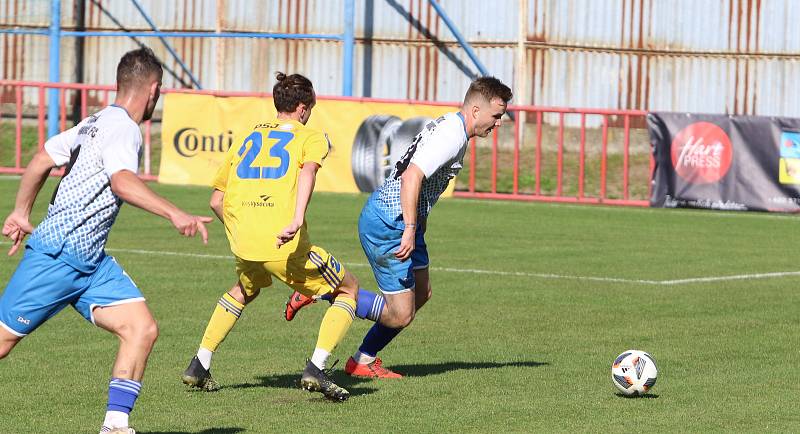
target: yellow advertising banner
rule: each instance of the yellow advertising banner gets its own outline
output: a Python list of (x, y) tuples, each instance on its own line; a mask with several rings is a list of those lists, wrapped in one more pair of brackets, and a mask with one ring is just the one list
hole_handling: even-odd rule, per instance
[[(404, 153), (413, 138), (428, 121), (456, 108), (450, 107), (419, 104), (406, 104), (318, 99), (307, 126), (322, 131), (328, 135), (333, 147), (318, 175), (315, 191), (336, 192), (371, 192), (381, 183), (393, 165)], [(211, 185), (214, 175), (226, 152), (232, 146), (239, 146), (256, 124), (274, 119), (276, 112), (271, 98), (245, 97), (220, 97), (204, 95), (171, 93), (165, 95), (162, 131), (162, 149), (159, 182), (171, 184)], [(452, 184), (446, 195), (452, 192)]]

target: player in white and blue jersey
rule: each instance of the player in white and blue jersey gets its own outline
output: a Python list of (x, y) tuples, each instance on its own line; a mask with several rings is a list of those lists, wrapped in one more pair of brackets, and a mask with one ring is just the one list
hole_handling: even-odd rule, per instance
[[(138, 396), (147, 359), (158, 334), (157, 326), (138, 287), (111, 256), (105, 254), (104, 247), (110, 230), (124, 201), (170, 220), (182, 235), (194, 236), (198, 231), (207, 242), (207, 232), (204, 226), (211, 218), (187, 214), (151, 190), (137, 177), (142, 141), (139, 123), (150, 118), (159, 98), (162, 74), (162, 65), (148, 47), (125, 53), (117, 68), (117, 94), (115, 103), (81, 121), (78, 125), (49, 139), (26, 168), (21, 180), (14, 209), (4, 222), (2, 234), (12, 239), (11, 256), (17, 251), (26, 236), (32, 232), (23, 257), (0, 298), (0, 359), (4, 358), (19, 341), (69, 304), (87, 320), (119, 337), (120, 344), (109, 385), (107, 412), (100, 433), (132, 433), (128, 423), (128, 416)], [(67, 169), (53, 196), (47, 215), (35, 230), (29, 222), (30, 211), (40, 190), (51, 169), (66, 165)]]
[[(502, 117), (512, 96), (512, 91), (495, 77), (481, 77), (472, 82), (466, 94), (460, 111), (446, 114), (427, 124), (417, 136), (384, 183), (372, 194), (362, 210), (359, 220), (359, 237), (382, 295), (361, 289), (358, 294), (356, 316), (377, 321), (365, 337), (359, 349), (347, 362), (344, 371), (350, 375), (362, 377), (397, 378), (402, 376), (385, 368), (377, 354), (405, 327), (411, 323), (416, 313), (430, 298), (432, 292), (429, 277), (429, 258), (424, 238), (426, 220), (434, 205), (461, 168), (469, 139), (488, 136), (493, 129), (500, 126)], [(287, 319), (291, 318), (297, 310), (310, 302), (294, 293), (287, 303)]]

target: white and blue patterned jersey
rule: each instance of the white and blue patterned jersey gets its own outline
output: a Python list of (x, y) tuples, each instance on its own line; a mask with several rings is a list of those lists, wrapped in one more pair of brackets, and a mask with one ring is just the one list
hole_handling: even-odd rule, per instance
[(389, 223), (403, 219), (400, 198), (401, 176), (411, 162), (421, 169), (425, 176), (422, 182), (418, 199), (417, 216), (421, 218), (428, 216), (433, 206), (447, 187), (449, 183), (461, 170), (468, 141), (464, 118), (460, 112), (450, 112), (426, 124), (422, 131), (415, 137), (405, 154), (397, 163), (391, 173), (379, 188), (371, 195), (367, 205), (378, 208)]
[(104, 248), (110, 230), (118, 214), (122, 201), (111, 190), (111, 176), (118, 171), (125, 169), (137, 174), (142, 142), (141, 131), (125, 110), (116, 106), (110, 106), (83, 120), (76, 126), (48, 140), (43, 147), (58, 167), (69, 163), (68, 172), (57, 187), (45, 218), (34, 231), (28, 243), (34, 250), (56, 257), (80, 271), (92, 273), (105, 255)]

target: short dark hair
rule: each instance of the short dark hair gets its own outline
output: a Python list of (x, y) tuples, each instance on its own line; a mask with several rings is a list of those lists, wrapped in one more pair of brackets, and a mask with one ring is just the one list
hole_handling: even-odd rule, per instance
[(277, 83), (273, 86), (273, 99), (276, 110), (280, 113), (289, 113), (294, 112), (300, 103), (310, 107), (315, 101), (313, 86), (310, 80), (304, 76), (299, 74), (295, 74), (287, 75), (281, 72), (276, 72)]
[(116, 75), (118, 91), (125, 91), (133, 87), (146, 83), (153, 75), (157, 75), (160, 80), (163, 73), (162, 64), (149, 47), (142, 47), (141, 48), (127, 52), (121, 59), (117, 67), (117, 73)]
[(465, 95), (464, 100), (466, 102), (479, 95), (483, 97), (488, 102), (495, 98), (503, 100), (506, 104), (512, 99), (513, 95), (509, 87), (505, 85), (497, 78), (490, 76), (483, 76), (472, 81)]

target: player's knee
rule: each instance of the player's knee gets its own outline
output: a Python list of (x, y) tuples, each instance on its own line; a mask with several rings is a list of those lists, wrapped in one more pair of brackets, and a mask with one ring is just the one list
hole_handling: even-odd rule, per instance
[(159, 332), (156, 321), (147, 321), (125, 324), (119, 327), (117, 333), (123, 341), (135, 342), (139, 345), (148, 346), (152, 346), (158, 338)]
[(345, 294), (349, 296), (349, 298), (356, 300), (359, 288), (359, 283), (356, 277), (347, 271), (340, 285), (335, 291), (336, 294)]
[(144, 326), (142, 332), (141, 336), (143, 341), (152, 345), (155, 343), (159, 335), (159, 329), (157, 324), (155, 321), (151, 321)]
[(387, 320), (389, 321), (382, 321), (385, 326), (393, 328), (405, 328), (413, 322), (415, 315), (415, 309), (402, 309), (400, 310), (395, 310), (391, 316)]
[(416, 314), (412, 311), (408, 312), (405, 312), (400, 315), (397, 319), (397, 327), (395, 328), (404, 328), (408, 326), (413, 322), (415, 315)]
[(241, 284), (237, 283), (228, 291), (228, 295), (235, 299), (236, 301), (245, 305), (249, 304), (252, 301), (257, 298), (260, 293), (260, 288), (254, 288), (251, 294), (247, 294)]

